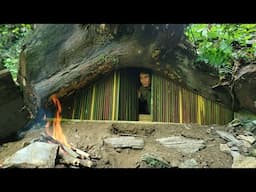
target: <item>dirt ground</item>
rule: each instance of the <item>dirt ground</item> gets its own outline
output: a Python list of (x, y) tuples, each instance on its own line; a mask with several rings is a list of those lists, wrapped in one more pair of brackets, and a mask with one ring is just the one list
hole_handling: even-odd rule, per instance
[[(96, 161), (97, 165), (96, 168), (136, 168), (140, 167), (140, 163), (143, 155), (147, 153), (153, 154), (160, 157), (170, 163), (172, 167), (178, 167), (183, 162), (187, 160), (194, 159), (197, 163), (197, 167), (202, 168), (231, 168), (232, 164), (232, 156), (220, 151), (220, 143), (226, 143), (220, 137), (212, 132), (212, 130), (226, 130), (226, 126), (209, 125), (211, 126), (201, 126), (194, 124), (172, 124), (136, 122), (93, 122), (86, 121), (82, 122), (66, 122), (62, 123), (63, 131), (69, 143), (82, 150), (87, 150), (101, 158)], [(171, 136), (181, 136), (193, 139), (202, 139), (206, 145), (206, 147), (192, 154), (184, 154), (174, 149), (168, 148), (156, 142), (156, 139)], [(28, 130), (22, 140), (7, 143), (0, 145), (0, 165), (8, 157), (23, 147), (30, 141), (39, 137), (42, 132), (44, 132), (44, 128)], [(116, 149), (104, 143), (103, 139), (108, 137), (121, 136), (133, 136), (144, 139), (144, 149), (133, 149), (129, 148), (121, 149)]]

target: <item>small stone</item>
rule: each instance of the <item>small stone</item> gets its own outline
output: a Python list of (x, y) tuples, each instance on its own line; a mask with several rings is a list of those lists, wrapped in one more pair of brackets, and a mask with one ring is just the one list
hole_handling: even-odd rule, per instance
[(194, 159), (189, 159), (180, 164), (179, 168), (199, 168), (197, 161)]
[(242, 152), (244, 153), (248, 153), (249, 151), (247, 147), (242, 146), (241, 149)]
[(233, 142), (227, 142), (228, 147), (231, 147), (235, 145)]
[(249, 156), (253, 156), (256, 157), (256, 149), (252, 148), (249, 153), (251, 155)]
[(254, 132), (256, 128), (256, 123), (253, 122), (256, 122), (256, 120), (253, 121), (251, 121), (249, 122), (244, 124), (244, 127), (247, 131)]
[(242, 143), (242, 147), (250, 148), (251, 146), (251, 144), (246, 141), (242, 140), (241, 139)]
[(234, 159), (239, 157), (240, 155), (240, 153), (236, 151), (231, 151), (231, 155), (233, 158)]
[(246, 157), (242, 155), (241, 155), (236, 158), (234, 158), (232, 166), (232, 168), (256, 168), (256, 158), (254, 157)]
[(250, 136), (240, 135), (236, 138), (249, 142), (251, 144), (253, 144), (256, 140), (253, 136)]
[(241, 121), (239, 119), (235, 119), (228, 124), (230, 126), (231, 126), (235, 127), (241, 125)]
[(201, 164), (202, 168), (208, 168), (209, 166), (207, 162), (202, 162)]
[(161, 143), (160, 144), (164, 145), (166, 147), (176, 149), (176, 150), (181, 152), (182, 153), (191, 154), (189, 153), (194, 153), (200, 150), (201, 149), (205, 148), (206, 146), (203, 140), (200, 140), (187, 138), (180, 136), (172, 136), (174, 137), (169, 137), (157, 139), (155, 140)]
[(216, 139), (214, 138), (208, 138), (207, 141), (214, 141)]
[(220, 144), (220, 151), (222, 151), (222, 152), (230, 154), (231, 150), (227, 144)]
[(55, 161), (57, 153), (58, 147), (59, 146), (55, 144), (51, 144), (40, 142), (35, 142), (18, 151), (4, 161), (4, 165), (2, 165), (6, 168), (12, 167), (19, 168), (53, 168), (55, 165)]
[(244, 131), (244, 135), (247, 136), (254, 136), (254, 134), (252, 132), (248, 131)]
[(128, 148), (139, 149), (143, 149), (144, 145), (144, 140), (140, 138), (137, 138), (129, 136), (120, 136), (122, 137), (118, 137), (108, 138), (104, 139), (104, 143), (108, 144), (115, 148)]
[(216, 132), (215, 128), (214, 127), (210, 127), (209, 130), (208, 128), (206, 132), (209, 134), (215, 134)]
[(232, 134), (224, 131), (216, 131), (217, 134), (222, 138), (227, 141), (230, 141), (234, 143), (235, 145), (240, 146), (242, 145), (242, 142), (234, 137)]

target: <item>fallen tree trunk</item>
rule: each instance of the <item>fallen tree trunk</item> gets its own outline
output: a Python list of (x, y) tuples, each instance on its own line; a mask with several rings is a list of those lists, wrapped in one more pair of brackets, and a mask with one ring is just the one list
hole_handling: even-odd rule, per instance
[(102, 25), (38, 25), (33, 35), (28, 39), (20, 56), (20, 68), (18, 78), (23, 90), (26, 105), (27, 105), (35, 116), (37, 111), (49, 98), (53, 93), (60, 97), (71, 94), (77, 89), (87, 85), (103, 75), (115, 70), (127, 67), (141, 67), (148, 68), (157, 73), (197, 93), (215, 101), (231, 106), (232, 98), (229, 92), (228, 88), (223, 87), (221, 91), (211, 88), (219, 82), (217, 71), (205, 65), (198, 66), (194, 65), (194, 54), (193, 49), (187, 41), (183, 34), (185, 25), (181, 24), (171, 24), (167, 25), (161, 24), (156, 25), (150, 24), (142, 25), (122, 25), (116, 24)]

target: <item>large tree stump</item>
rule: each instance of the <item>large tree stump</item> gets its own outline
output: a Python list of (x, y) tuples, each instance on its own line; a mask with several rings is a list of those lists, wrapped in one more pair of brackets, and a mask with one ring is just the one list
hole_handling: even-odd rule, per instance
[(17, 133), (25, 126), (29, 119), (29, 115), (25, 107), (24, 108), (24, 103), (22, 98), (22, 94), (19, 90), (19, 89), (15, 84), (10, 73), (7, 69), (5, 69), (0, 71), (0, 143), (9, 141), (17, 138)]

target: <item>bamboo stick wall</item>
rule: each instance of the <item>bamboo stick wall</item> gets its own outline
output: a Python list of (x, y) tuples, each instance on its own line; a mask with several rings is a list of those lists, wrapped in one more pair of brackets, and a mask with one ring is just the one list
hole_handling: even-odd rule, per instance
[(91, 105), (92, 101), (92, 94), (93, 86), (91, 86), (85, 89), (79, 90), (80, 91), (76, 93), (74, 97), (74, 105), (73, 110), (72, 119), (90, 119), (91, 113), (91, 107), (88, 107)]
[(187, 123), (210, 124), (225, 124), (233, 119), (233, 112), (222, 105), (205, 98), (189, 91), (160, 76), (153, 75), (152, 81), (153, 87), (153, 121), (171, 122), (182, 123)]
[[(139, 82), (138, 79), (138, 70), (120, 70), (119, 72), (114, 72), (108, 76), (98, 81), (92, 85), (76, 93), (74, 100), (74, 105), (72, 119), (108, 120), (138, 120), (138, 98), (137, 91)], [(151, 102), (152, 109), (153, 121), (167, 122), (186, 123), (211, 124), (225, 124), (233, 119), (233, 112), (221, 105), (194, 93), (191, 92), (160, 76), (152, 74), (152, 104)]]
[(138, 120), (138, 96), (137, 92), (138, 88), (138, 74), (133, 70), (123, 70), (119, 72), (120, 76), (120, 92), (119, 101), (120, 99), (119, 106), (119, 116), (118, 120), (130, 120), (134, 121)]
[(116, 110), (118, 99), (117, 94), (119, 90), (117, 87), (119, 83), (118, 82), (119, 78), (116, 72), (109, 76), (99, 80), (91, 86), (83, 89), (77, 92), (74, 98), (73, 119), (77, 119), (98, 120), (116, 120), (118, 115)]

